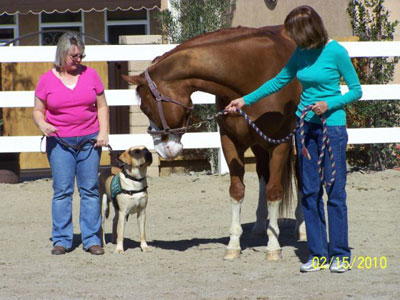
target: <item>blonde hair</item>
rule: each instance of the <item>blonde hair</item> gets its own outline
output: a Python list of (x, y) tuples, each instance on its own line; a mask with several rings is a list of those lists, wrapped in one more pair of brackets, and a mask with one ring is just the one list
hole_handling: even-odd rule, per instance
[(79, 33), (73, 32), (65, 32), (60, 38), (57, 44), (56, 54), (54, 64), (54, 66), (58, 72), (63, 71), (65, 63), (66, 57), (68, 54), (69, 50), (73, 49), (76, 46), (79, 50), (81, 54), (83, 54), (85, 49), (85, 46), (81, 37)]
[(322, 20), (318, 13), (310, 6), (304, 5), (305, 6), (300, 6), (292, 10), (287, 16), (284, 23), (285, 28), (299, 47), (307, 49), (310, 49), (322, 47), (328, 42), (328, 34), (326, 30)]

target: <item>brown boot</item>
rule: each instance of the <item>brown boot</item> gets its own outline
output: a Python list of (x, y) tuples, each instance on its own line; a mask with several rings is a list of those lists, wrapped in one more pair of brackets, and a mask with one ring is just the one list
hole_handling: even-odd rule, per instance
[(89, 252), (93, 255), (102, 255), (104, 254), (104, 250), (101, 246), (97, 245), (95, 245), (91, 246), (88, 250), (88, 252)]
[(61, 246), (54, 246), (52, 250), (51, 249), (51, 254), (54, 255), (61, 255), (66, 253), (66, 248), (65, 248)]

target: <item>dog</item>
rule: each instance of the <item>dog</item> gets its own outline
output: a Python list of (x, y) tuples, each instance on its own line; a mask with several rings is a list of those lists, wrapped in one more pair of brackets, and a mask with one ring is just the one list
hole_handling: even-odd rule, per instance
[(136, 213), (139, 227), (140, 239), (140, 247), (143, 252), (151, 251), (150, 247), (147, 245), (145, 232), (146, 210), (148, 199), (146, 174), (147, 172), (147, 167), (151, 165), (152, 161), (152, 155), (146, 147), (142, 146), (131, 147), (120, 155), (117, 160), (120, 168), (119, 173), (110, 176), (102, 172), (99, 176), (99, 192), (102, 203), (102, 231), (103, 245), (105, 245), (105, 239), (104, 228), (105, 220), (109, 215), (109, 203), (112, 202), (115, 209), (115, 215), (113, 220), (112, 235), (112, 242), (117, 244), (116, 248), (114, 253), (124, 253), (123, 245), (125, 226), (127, 220), (130, 214)]

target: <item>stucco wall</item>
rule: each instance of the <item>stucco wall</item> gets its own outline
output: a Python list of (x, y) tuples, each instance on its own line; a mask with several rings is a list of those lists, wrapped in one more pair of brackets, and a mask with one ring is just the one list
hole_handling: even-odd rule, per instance
[(236, 0), (236, 9), (233, 20), (233, 26), (237, 26), (239, 25), (253, 27), (259, 27), (269, 25), (283, 24), (286, 15), (294, 8), (301, 5), (310, 5), (320, 14), (324, 22), (330, 36), (336, 38), (352, 36), (352, 32), (348, 15), (346, 11), (348, 0), (277, 0), (277, 5), (273, 8), (268, 4), (269, 0)]
[[(236, 0), (236, 8), (233, 20), (233, 26), (240, 26), (258, 27), (270, 25), (282, 24), (287, 14), (294, 8), (300, 5), (311, 5), (320, 14), (331, 37), (340, 39), (352, 36), (352, 31), (348, 14), (346, 10), (349, 0), (277, 0), (277, 4), (274, 8), (268, 0)], [(392, 21), (396, 20), (400, 20), (400, 0), (386, 0), (384, 3), (385, 7), (390, 13), (389, 19)], [(398, 25), (395, 34), (395, 40), (400, 40), (400, 25)]]
[[(385, 3), (385, 8), (390, 12), (389, 14), (389, 18), (391, 22), (398, 20), (400, 21), (400, 1), (398, 0), (386, 0)], [(396, 28), (395, 34), (394, 37), (395, 40), (400, 40), (400, 23)]]
[[(269, 0), (236, 0), (236, 9), (234, 13), (233, 26), (240, 26), (258, 27), (270, 25), (282, 24), (287, 14), (294, 8), (300, 5), (310, 5), (320, 14), (331, 38), (343, 41), (351, 40), (352, 35), (352, 31), (350, 23), (350, 19), (346, 10), (348, 5), (349, 0), (278, 0), (275, 7), (271, 6)], [(400, 0), (386, 0), (384, 3), (385, 7), (389, 12), (389, 17), (390, 21), (400, 20)], [(400, 83), (400, 64), (397, 64), (395, 71), (394, 83)], [(395, 30), (394, 40), (400, 40), (400, 23)]]

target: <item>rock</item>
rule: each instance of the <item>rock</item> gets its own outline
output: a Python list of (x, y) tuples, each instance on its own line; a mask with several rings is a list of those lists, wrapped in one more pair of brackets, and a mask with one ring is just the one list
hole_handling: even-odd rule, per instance
[(13, 184), (19, 183), (20, 180), (18, 175), (11, 171), (10, 170), (0, 169), (0, 183), (4, 183)]

